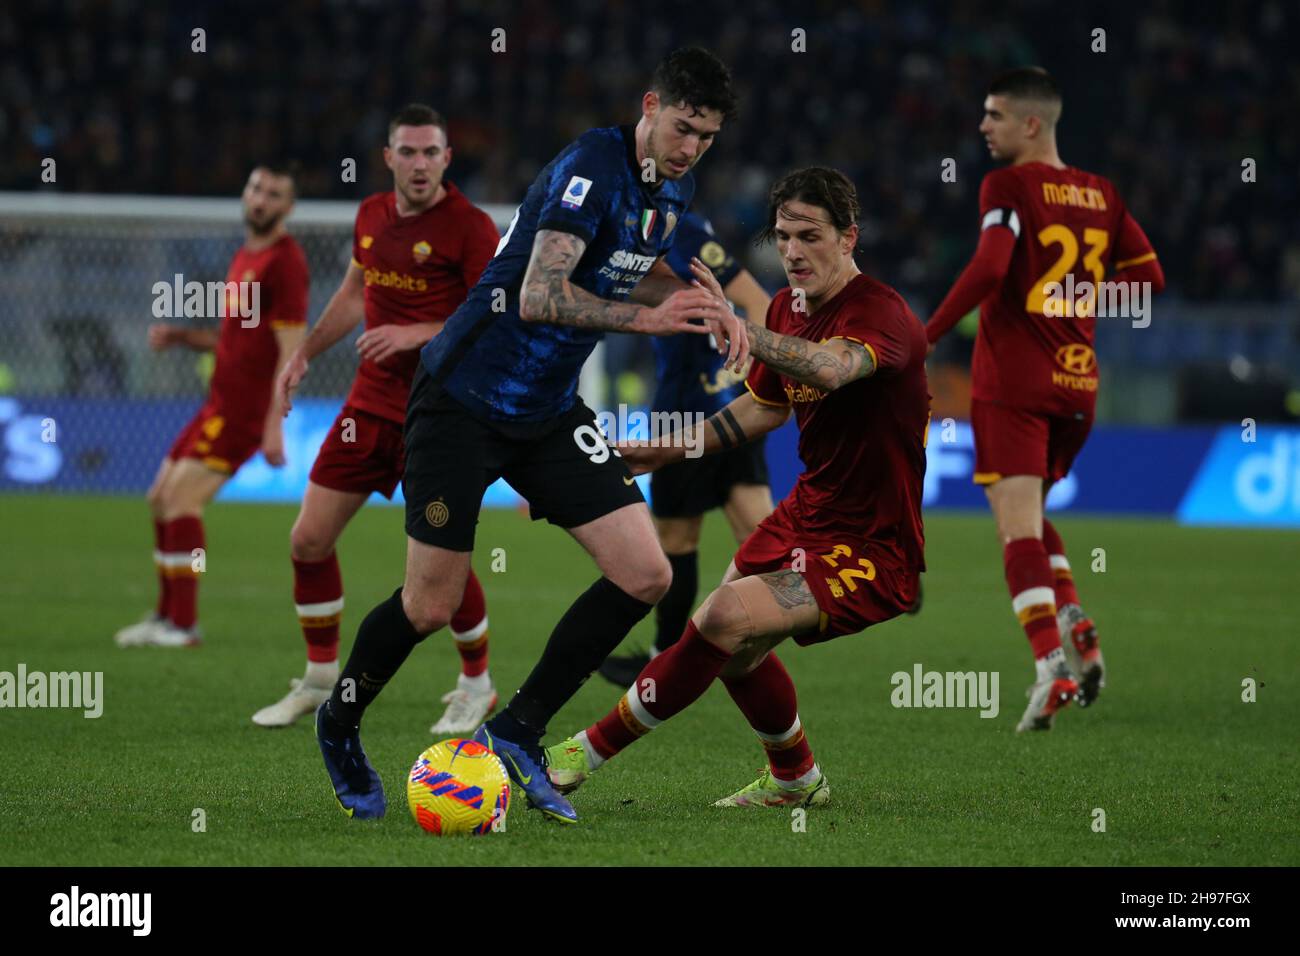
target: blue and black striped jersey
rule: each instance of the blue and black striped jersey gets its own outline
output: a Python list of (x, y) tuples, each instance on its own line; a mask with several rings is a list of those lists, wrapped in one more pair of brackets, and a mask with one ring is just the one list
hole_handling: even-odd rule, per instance
[(535, 422), (548, 420), (566, 412), (575, 400), (579, 371), (603, 332), (542, 322), (524, 322), (519, 315), (519, 294), (537, 231), (554, 229), (579, 236), (588, 244), (571, 277), (571, 282), (595, 296), (621, 302), (671, 245), (674, 231), (692, 199), (695, 184), (689, 172), (680, 179), (646, 183), (636, 157), (633, 126), (591, 129), (568, 146), (540, 172), (517, 210), (493, 258), (464, 303), (449, 317), (444, 328), (421, 351), (424, 367), (447, 392), (480, 417), (503, 421)]

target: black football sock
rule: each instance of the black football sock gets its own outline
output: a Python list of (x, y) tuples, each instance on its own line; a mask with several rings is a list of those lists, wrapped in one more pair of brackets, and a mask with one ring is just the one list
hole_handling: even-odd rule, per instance
[(329, 700), (328, 712), (337, 725), (350, 730), (358, 727), (365, 710), (394, 675), (416, 645), (427, 636), (418, 634), (404, 613), (401, 597), (402, 589), (398, 588), (388, 599), (375, 607), (361, 623), (351, 653)]
[(656, 606), (656, 636), (653, 647), (659, 652), (665, 651), (680, 639), (692, 611), (698, 588), (698, 551), (685, 554), (667, 556), (673, 571), (672, 583), (667, 593)]
[(537, 744), (551, 719), (640, 620), (646, 616), (653, 606), (628, 594), (603, 576), (575, 601), (553, 630), (541, 658), (505, 710), (488, 722), (489, 730), (506, 740), (526, 746)]

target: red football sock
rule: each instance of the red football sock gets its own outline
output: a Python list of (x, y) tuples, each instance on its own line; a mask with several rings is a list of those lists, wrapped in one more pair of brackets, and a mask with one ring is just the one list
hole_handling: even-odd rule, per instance
[(165, 549), (164, 558), (171, 581), (168, 616), (176, 628), (187, 629), (193, 627), (197, 619), (198, 572), (194, 568), (195, 559), (193, 551), (204, 547), (204, 530), (201, 518), (197, 516), (183, 516), (166, 522), (164, 533)]
[(795, 687), (785, 668), (774, 653), (769, 653), (755, 669), (742, 677), (722, 679), (724, 685), (758, 736), (766, 752), (773, 776), (779, 780), (794, 782), (812, 771), (815, 761), (798, 717)]
[(155, 614), (160, 618), (165, 618), (169, 612), (170, 595), (171, 591), (170, 580), (163, 559), (164, 551), (165, 523), (155, 518), (153, 522), (155, 546), (153, 556), (159, 583), (159, 596)]
[(484, 594), (479, 580), (471, 568), (467, 579), (460, 606), (451, 618), (450, 627), (461, 659), (462, 673), (469, 678), (480, 675), (488, 670), (488, 624)]
[(307, 646), (307, 657), (310, 662), (329, 663), (337, 660), (340, 624), (343, 612), (344, 602), (341, 574), (336, 553), (332, 551), (327, 557), (318, 561), (292, 560), (294, 575), (293, 597), (298, 617)]
[(1025, 631), (1036, 659), (1044, 657), (1061, 646), (1056, 619), (1054, 578), (1042, 540), (1035, 538), (1023, 538), (1010, 541), (1004, 548), (1004, 562), (1006, 579), (1012, 598), (1013, 609)]
[(670, 648), (652, 659), (610, 713), (586, 730), (587, 739), (601, 757), (608, 759), (664, 721), (686, 708), (704, 693), (731, 657), (730, 653), (716, 647), (701, 636), (693, 621), (689, 621), (681, 639)]
[(1079, 599), (1075, 586), (1070, 566), (1066, 556), (1064, 542), (1049, 520), (1043, 519), (1043, 541), (1054, 576), (1056, 605), (1058, 609), (1069, 604), (1079, 605)]

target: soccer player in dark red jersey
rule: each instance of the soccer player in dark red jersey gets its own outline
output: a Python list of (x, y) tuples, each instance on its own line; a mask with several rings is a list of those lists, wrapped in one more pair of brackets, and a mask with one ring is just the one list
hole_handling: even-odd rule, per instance
[[(403, 474), (405, 409), (420, 351), (463, 300), (492, 258), (500, 238), (493, 221), (444, 176), (452, 157), (444, 118), (427, 105), (411, 104), (396, 112), (389, 124), (384, 159), (393, 174), (394, 189), (368, 197), (360, 206), (354, 228), (352, 261), (339, 288), (309, 336), (288, 360), (276, 386), (287, 408), (311, 361), (364, 321), (366, 330), (357, 341), (360, 362), (352, 390), (319, 451), (291, 537), (295, 605), (307, 647), (306, 673), (283, 699), (256, 712), (252, 721), (266, 727), (286, 726), (320, 706), (338, 679), (339, 627), (345, 600), (335, 545), (347, 524), (374, 491), (390, 498)], [(443, 736), (471, 733), (495, 707), (497, 697), (488, 672), (488, 624), (482, 587), (471, 569), (450, 628), (462, 662), (457, 687), (442, 698), (448, 709), (430, 731)]]
[[(989, 87), (980, 128), (993, 158), (1009, 165), (985, 175), (980, 192), (981, 237), (974, 257), (928, 322), (925, 332), (931, 345), (973, 308), (980, 306), (980, 322), (972, 362), (972, 420), (976, 449), (975, 483), (985, 486), (1003, 548), (1005, 572), (1014, 610), (1027, 635), (1036, 661), (1036, 679), (1017, 731), (1051, 729), (1056, 713), (1076, 698), (1083, 707), (1095, 700), (1104, 682), (1104, 667), (1095, 624), (1082, 612), (1061, 537), (1043, 512), (1049, 487), (1068, 473), (1092, 426), (1099, 378), (1094, 343), (1099, 286), (1107, 277), (1143, 295), (1163, 289), (1163, 273), (1146, 235), (1125, 207), (1113, 183), (1100, 176), (1062, 163), (1054, 134), (1063, 103), (1053, 78), (1037, 67), (1002, 73)], [(1062, 291), (1074, 287), (1084, 294), (1062, 298)]]
[[(720, 677), (767, 752), (769, 767), (755, 782), (719, 801), (717, 806), (811, 806), (829, 800), (829, 784), (814, 758), (798, 716), (794, 684), (772, 650), (790, 636), (802, 647), (854, 633), (904, 613), (913, 605), (924, 564), (921, 506), (929, 412), (923, 327), (894, 289), (861, 273), (854, 262), (859, 207), (853, 183), (836, 170), (814, 167), (792, 172), (776, 183), (770, 193), (767, 234), (775, 237), (790, 286), (775, 294), (764, 326), (746, 323), (755, 361), (744, 393), (701, 425), (704, 454), (719, 452), (768, 433), (794, 414), (800, 430), (799, 454), (806, 466), (792, 491), (740, 546), (720, 587), (699, 606), (678, 643), (652, 659), (608, 716), (546, 751), (551, 782), (562, 793), (573, 789), (604, 762), (700, 697)], [(651, 471), (684, 457), (685, 441), (664, 448), (630, 442), (619, 449), (634, 472)], [(723, 292), (707, 266), (695, 263), (698, 283), (721, 298)]]
[[(168, 324), (151, 325), (148, 344), (156, 351), (179, 345), (199, 351), (216, 351), (216, 360), (207, 401), (181, 433), (160, 466), (148, 494), (155, 530), (155, 561), (161, 590), (156, 610), (139, 623), (116, 633), (118, 646), (190, 646), (200, 643), (197, 615), (198, 574), (204, 565), (198, 551), (205, 545), (202, 510), (231, 476), (259, 449), (272, 467), (284, 465), (282, 414), (273, 401), (272, 386), (278, 370), (304, 336), (308, 298), (308, 267), (301, 249), (284, 225), (295, 201), (294, 167), (270, 164), (254, 167), (242, 194), (246, 238), (227, 269), (225, 316), (218, 331)], [(249, 301), (258, 303), (255, 316), (244, 317), (239, 306)]]

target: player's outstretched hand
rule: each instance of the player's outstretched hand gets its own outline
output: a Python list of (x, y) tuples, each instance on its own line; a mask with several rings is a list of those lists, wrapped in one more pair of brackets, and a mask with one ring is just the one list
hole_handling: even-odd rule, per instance
[(280, 402), (285, 417), (292, 408), (293, 394), (306, 374), (308, 367), (308, 361), (300, 351), (295, 350), (286, 361), (276, 381), (274, 393)]
[(613, 444), (634, 476), (655, 471), (670, 461), (673, 449), (667, 446), (655, 447), (642, 440), (630, 440)]
[(722, 314), (715, 298), (705, 291), (697, 289), (683, 289), (675, 292), (657, 306), (642, 310), (632, 330), (646, 334), (664, 336), (679, 333), (706, 334), (712, 331), (708, 324), (702, 324), (691, 320), (703, 320), (707, 323), (721, 321)]
[(698, 257), (692, 257), (691, 268), (695, 277), (694, 286), (709, 293), (719, 305), (722, 315), (710, 330), (719, 344), (719, 353), (726, 352), (727, 357), (723, 367), (738, 371), (746, 368), (749, 355), (748, 335), (744, 325), (734, 313), (724, 291), (713, 272)]
[(147, 336), (148, 346), (155, 351), (160, 351), (180, 343), (182, 339), (182, 328), (178, 326), (164, 323), (156, 323), (149, 326)]

